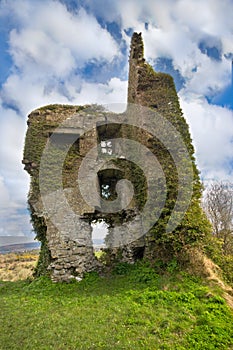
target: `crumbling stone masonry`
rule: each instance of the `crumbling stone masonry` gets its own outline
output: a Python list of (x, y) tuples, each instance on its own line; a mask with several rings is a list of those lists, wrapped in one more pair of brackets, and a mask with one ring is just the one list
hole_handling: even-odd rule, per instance
[[(28, 128), (26, 136), (23, 162), (25, 169), (31, 176), (31, 182), (28, 200), (33, 224), (38, 239), (42, 243), (37, 275), (43, 274), (49, 271), (54, 281), (67, 281), (71, 278), (81, 276), (86, 272), (101, 269), (100, 262), (95, 258), (92, 242), (92, 222), (103, 219), (109, 226), (109, 231), (106, 241), (110, 261), (115, 259), (132, 262), (138, 259), (153, 256), (159, 241), (162, 242), (161, 237), (166, 236), (165, 227), (174, 208), (178, 190), (178, 175), (176, 167), (169, 151), (158, 139), (144, 130), (120, 122), (123, 114), (119, 115), (119, 121), (115, 121), (117, 114), (107, 112), (99, 106), (49, 105), (33, 111), (28, 117)], [(146, 107), (159, 113), (173, 125), (182, 137), (192, 161), (193, 174), (193, 193), (190, 206), (178, 228), (180, 233), (185, 226), (188, 239), (191, 237), (187, 232), (195, 226), (190, 218), (193, 210), (200, 213), (199, 199), (201, 191), (199, 179), (193, 156), (193, 149), (187, 124), (183, 118), (172, 77), (166, 74), (154, 72), (151, 66), (144, 61), (142, 35), (135, 33), (132, 38), (129, 65), (128, 103)], [(137, 215), (144, 207), (147, 197), (147, 180), (141, 168), (122, 156), (124, 145), (115, 147), (111, 140), (117, 138), (134, 140), (142, 144), (156, 156), (164, 172), (168, 189), (163, 210), (158, 221), (147, 234), (143, 234), (143, 225)], [(123, 179), (129, 180), (134, 188), (134, 194), (132, 199), (126, 189), (119, 199), (116, 189), (117, 182)], [(84, 159), (98, 169), (97, 176), (93, 177), (91, 165), (83, 174), (81, 168)], [(105, 207), (115, 201), (124, 209), (108, 212)], [(81, 191), (94, 198), (92, 202), (88, 202)], [(78, 175), (84, 183), (82, 190), (77, 184)], [(201, 230), (196, 226), (195, 235), (199, 235)], [(141, 114), (141, 123), (143, 126), (145, 115)], [(102, 165), (102, 159), (108, 162)], [(114, 152), (116, 159), (111, 159)], [(95, 191), (99, 194), (96, 198)], [(129, 202), (125, 208), (125, 202)]]

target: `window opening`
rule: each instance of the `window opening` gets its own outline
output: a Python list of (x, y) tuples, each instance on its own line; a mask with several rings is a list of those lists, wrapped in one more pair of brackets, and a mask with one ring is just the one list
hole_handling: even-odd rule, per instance
[(115, 147), (114, 142), (112, 139), (121, 137), (120, 136), (120, 131), (121, 125), (119, 124), (110, 123), (108, 124), (97, 124), (97, 141), (99, 145), (100, 143), (100, 154), (102, 155), (109, 156), (115, 153)]
[(49, 135), (51, 144), (58, 148), (62, 148), (67, 146), (69, 145), (73, 147), (76, 151), (79, 151), (79, 136), (78, 134), (70, 133), (64, 133), (66, 132), (60, 133), (54, 133), (50, 132)]
[(114, 200), (117, 198), (116, 185), (119, 180), (123, 178), (124, 178), (122, 171), (121, 171), (117, 169), (104, 169), (106, 170), (99, 171), (98, 174), (99, 185), (100, 191), (100, 195), (103, 199), (108, 200)]
[(113, 153), (113, 148), (112, 141), (108, 140), (109, 141), (101, 141), (100, 146), (101, 144), (101, 153), (104, 154), (112, 155)]

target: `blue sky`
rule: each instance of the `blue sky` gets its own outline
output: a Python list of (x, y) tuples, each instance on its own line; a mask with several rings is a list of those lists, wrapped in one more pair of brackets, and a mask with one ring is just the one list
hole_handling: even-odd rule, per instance
[(31, 229), (27, 208), (27, 195), (29, 188), (29, 178), (21, 164), (27, 116), (35, 108), (52, 103), (62, 103), (73, 104), (126, 102), (127, 92), (128, 61), (130, 37), (134, 31), (142, 32), (145, 46), (145, 56), (157, 71), (163, 71), (169, 73), (174, 77), (182, 109), (189, 124), (196, 151), (197, 161), (203, 180), (216, 179), (233, 181), (233, 95), (231, 62), (233, 58), (233, 0), (225, 0), (127, 0), (1, 0), (0, 5), (0, 132), (1, 145), (0, 154), (0, 235), (30, 235)]

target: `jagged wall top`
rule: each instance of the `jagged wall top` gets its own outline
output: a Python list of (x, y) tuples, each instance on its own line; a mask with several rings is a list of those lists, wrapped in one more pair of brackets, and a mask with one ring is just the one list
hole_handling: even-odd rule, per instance
[(135, 60), (139, 63), (140, 62), (144, 62), (144, 47), (141, 33), (137, 33), (135, 32), (132, 37), (131, 42), (130, 59), (131, 60)]

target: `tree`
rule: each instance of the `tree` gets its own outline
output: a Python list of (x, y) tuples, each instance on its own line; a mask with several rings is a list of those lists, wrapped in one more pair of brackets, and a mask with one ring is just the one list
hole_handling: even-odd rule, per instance
[(228, 182), (212, 182), (207, 188), (206, 194), (204, 200), (204, 208), (208, 217), (212, 224), (213, 229), (213, 233), (215, 236), (223, 241), (223, 254), (233, 254), (233, 184)]

